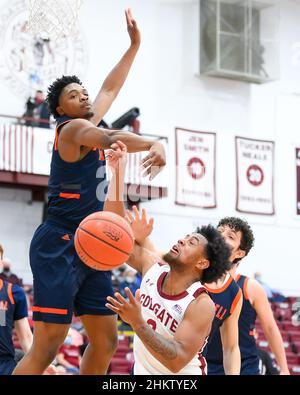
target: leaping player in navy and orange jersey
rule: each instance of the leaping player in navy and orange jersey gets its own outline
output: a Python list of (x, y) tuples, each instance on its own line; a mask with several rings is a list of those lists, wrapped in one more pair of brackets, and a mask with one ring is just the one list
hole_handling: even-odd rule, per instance
[(14, 370), (14, 374), (41, 374), (54, 358), (59, 347), (67, 335), (74, 311), (81, 318), (90, 342), (84, 353), (80, 368), (81, 374), (105, 374), (111, 358), (117, 348), (117, 336), (116, 315), (105, 306), (107, 295), (112, 295), (113, 291), (110, 272), (96, 271), (83, 264), (75, 252), (73, 240), (75, 230), (83, 218), (92, 213), (103, 209), (105, 197), (97, 197), (99, 183), (102, 191), (105, 178), (103, 168), (105, 163), (102, 150), (109, 148), (116, 149), (118, 139), (127, 144), (129, 152), (149, 151), (143, 162), (144, 170), (152, 178), (165, 166), (165, 153), (162, 145), (129, 132), (105, 130), (96, 127), (110, 107), (124, 83), (140, 45), (140, 32), (130, 10), (126, 10), (127, 27), (131, 43), (130, 47), (105, 80), (94, 102), (91, 103), (88, 92), (76, 76), (64, 76), (58, 79), (49, 87), (47, 100), (51, 112), (57, 120), (56, 138), (53, 151), (49, 184), (48, 216), (45, 222), (35, 231), (30, 248), (30, 262), (33, 274), (34, 297), (33, 318), (35, 322), (34, 339), (32, 348)]
[[(127, 300), (117, 291), (115, 298), (109, 297), (107, 306), (119, 315), (126, 322), (130, 324), (135, 332), (134, 343), (134, 374), (187, 374), (202, 375), (206, 374), (206, 362), (202, 355), (202, 350), (206, 345), (214, 315), (214, 305), (200, 281), (214, 281), (223, 275), (228, 266), (228, 260), (230, 252), (223, 239), (216, 229), (209, 225), (203, 227), (196, 232), (186, 236), (178, 241), (163, 258), (163, 261), (158, 257), (135, 243), (133, 253), (126, 262), (142, 274), (142, 281), (140, 289), (134, 297), (128, 288), (124, 288), (129, 300)], [(116, 200), (109, 190), (105, 209), (124, 215), (124, 202)], [(125, 161), (126, 147), (120, 142), (121, 159), (119, 165), (119, 176), (114, 178), (120, 180), (119, 189), (123, 184)], [(121, 197), (123, 192), (118, 190)]]

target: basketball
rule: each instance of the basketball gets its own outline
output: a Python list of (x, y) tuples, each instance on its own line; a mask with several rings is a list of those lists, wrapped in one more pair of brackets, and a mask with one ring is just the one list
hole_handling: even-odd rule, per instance
[(111, 270), (119, 266), (125, 262), (133, 251), (134, 241), (133, 233), (129, 224), (124, 218), (112, 212), (105, 211), (94, 213), (86, 217), (79, 225), (75, 234), (75, 248), (78, 255), (83, 262), (90, 267), (97, 270)]

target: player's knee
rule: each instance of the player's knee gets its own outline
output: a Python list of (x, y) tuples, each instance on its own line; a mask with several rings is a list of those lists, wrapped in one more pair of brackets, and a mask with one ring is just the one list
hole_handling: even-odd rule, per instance
[(111, 333), (110, 335), (103, 339), (103, 335), (100, 337), (96, 339), (90, 340), (90, 345), (91, 347), (101, 349), (102, 352), (106, 354), (113, 355), (117, 349), (118, 345), (118, 337), (117, 333)]

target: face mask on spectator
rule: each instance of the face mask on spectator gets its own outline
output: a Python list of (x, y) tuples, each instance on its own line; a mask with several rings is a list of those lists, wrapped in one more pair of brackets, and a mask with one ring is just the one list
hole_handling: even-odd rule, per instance
[(125, 281), (128, 283), (133, 283), (135, 281), (134, 277), (127, 276), (126, 278), (125, 276)]
[(64, 344), (67, 345), (72, 345), (72, 338), (69, 334), (64, 341)]
[(4, 274), (8, 275), (12, 272), (10, 272), (10, 268), (6, 267), (3, 268), (3, 273), (6, 273)]

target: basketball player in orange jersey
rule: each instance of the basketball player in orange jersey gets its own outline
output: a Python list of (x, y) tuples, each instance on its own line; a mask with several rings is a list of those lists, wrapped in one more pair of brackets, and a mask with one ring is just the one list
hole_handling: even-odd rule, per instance
[(49, 185), (48, 215), (46, 221), (36, 230), (30, 246), (30, 262), (33, 274), (34, 297), (33, 318), (35, 322), (33, 345), (31, 349), (14, 370), (14, 374), (41, 374), (54, 358), (59, 347), (66, 337), (74, 312), (81, 318), (90, 342), (84, 353), (80, 368), (81, 374), (105, 374), (111, 358), (117, 348), (117, 338), (116, 315), (105, 306), (107, 295), (113, 294), (110, 272), (96, 271), (83, 264), (76, 254), (73, 240), (75, 231), (79, 224), (87, 215), (103, 209), (104, 199), (97, 196), (98, 186), (105, 181), (103, 149), (114, 148), (117, 139), (126, 142), (129, 152), (150, 150), (143, 163), (146, 172), (152, 179), (165, 164), (165, 153), (162, 145), (128, 132), (104, 130), (96, 127), (110, 107), (124, 83), (140, 45), (140, 33), (129, 9), (126, 13), (127, 27), (131, 42), (130, 47), (105, 80), (93, 104), (91, 102), (87, 91), (76, 76), (64, 76), (56, 81), (49, 87), (47, 100), (51, 112), (57, 120), (56, 137), (52, 157)]
[[(141, 288), (134, 297), (128, 288), (124, 288), (129, 300), (125, 300), (120, 293), (115, 293), (115, 298), (108, 296), (108, 307), (122, 318), (125, 322), (129, 323), (135, 332), (134, 343), (134, 374), (189, 374), (202, 375), (206, 374), (206, 363), (201, 353), (207, 342), (214, 316), (214, 305), (207, 292), (199, 280), (217, 280), (225, 271), (228, 265), (229, 250), (220, 234), (216, 229), (209, 225), (201, 228), (197, 232), (180, 239), (164, 257), (165, 263), (149, 251), (135, 244), (134, 251), (126, 262), (142, 274)], [(124, 213), (123, 200), (113, 198), (108, 191), (106, 209), (120, 214)], [(120, 182), (119, 189), (123, 184), (126, 148), (123, 143), (119, 143), (124, 156), (120, 160), (118, 169)], [(122, 196), (120, 189), (118, 194)], [(116, 156), (116, 152), (111, 155)]]
[[(261, 285), (255, 280), (236, 273), (241, 260), (252, 248), (254, 241), (253, 233), (247, 222), (239, 218), (233, 217), (226, 217), (219, 221), (218, 228), (227, 243), (232, 249), (230, 258), (231, 266), (230, 273), (242, 290), (244, 299), (242, 309), (239, 320), (239, 344), (241, 355), (241, 374), (246, 375), (250, 375), (259, 374), (259, 360), (257, 354), (256, 343), (254, 333), (256, 317), (258, 317), (263, 329), (264, 333), (280, 369), (280, 374), (289, 374), (283, 341), (278, 327), (274, 318), (272, 310), (265, 291)], [(222, 349), (218, 333), (210, 342), (207, 358), (209, 361), (210, 355), (219, 355), (219, 359), (208, 363), (208, 371), (212, 374), (224, 374), (222, 367)]]
[[(255, 280), (241, 275), (237, 273), (237, 269), (242, 258), (247, 255), (253, 246), (254, 240), (253, 232), (247, 222), (235, 217), (227, 217), (220, 220), (218, 225), (218, 229), (223, 236), (226, 242), (232, 248), (230, 258), (231, 266), (229, 273), (234, 279), (242, 291), (243, 295), (243, 304), (238, 320), (238, 331), (239, 345), (241, 357), (241, 375), (254, 375), (259, 374), (259, 362), (256, 349), (256, 344), (254, 336), (254, 331), (256, 318), (258, 316), (271, 349), (274, 354), (282, 374), (289, 374), (282, 338), (271, 309), (266, 293), (260, 284)], [(205, 354), (208, 364), (208, 374), (222, 374), (227, 373), (226, 368), (227, 363), (225, 361), (227, 352), (224, 346), (224, 332), (225, 327), (216, 331), (211, 337)], [(205, 285), (214, 301), (216, 296), (220, 297), (228, 293), (228, 288), (225, 288), (217, 283), (210, 283)], [(162, 256), (162, 252), (158, 251), (149, 239), (144, 239), (144, 245), (151, 250)], [(141, 230), (143, 228), (146, 235), (146, 225), (144, 216), (144, 223), (140, 224), (139, 229), (139, 235), (143, 238)], [(153, 219), (148, 226), (148, 232), (151, 233), (153, 224)]]

